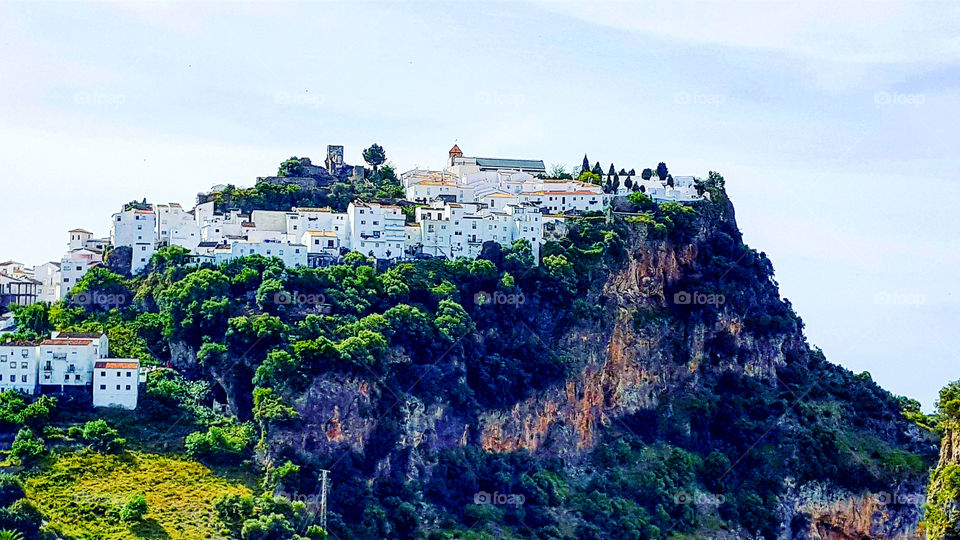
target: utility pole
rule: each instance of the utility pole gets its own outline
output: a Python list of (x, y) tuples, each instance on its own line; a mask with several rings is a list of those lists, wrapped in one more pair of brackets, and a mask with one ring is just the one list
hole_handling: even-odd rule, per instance
[(329, 486), (328, 480), (329, 470), (320, 470), (321, 474), (321, 489), (320, 512), (320, 526), (326, 533), (327, 529), (327, 498)]

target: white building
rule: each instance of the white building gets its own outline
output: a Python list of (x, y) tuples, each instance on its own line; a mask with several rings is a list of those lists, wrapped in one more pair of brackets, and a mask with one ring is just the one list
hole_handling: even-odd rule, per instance
[(109, 347), (106, 335), (82, 333), (65, 333), (53, 332), (51, 339), (42, 341), (39, 346), (39, 383), (42, 387), (47, 386), (59, 388), (87, 386), (91, 384), (93, 367), (96, 360), (108, 357)]
[(130, 247), (132, 251), (131, 260), (131, 272), (136, 274), (148, 265), (156, 249), (157, 216), (152, 207), (144, 209), (131, 206), (127, 206), (124, 210), (113, 215), (111, 233), (111, 243), (115, 248), (123, 246)]
[(570, 191), (563, 190), (559, 191), (537, 191), (520, 193), (516, 196), (520, 202), (536, 205), (550, 214), (561, 214), (573, 212), (600, 212), (607, 206), (609, 198), (601, 192), (593, 190), (586, 190)]
[(60, 290), (61, 284), (61, 263), (49, 262), (34, 267), (34, 277), (40, 284), (40, 292), (38, 300), (42, 302), (52, 303), (61, 298)]
[(0, 390), (14, 389), (32, 395), (38, 392), (38, 344), (30, 342), (12, 342), (0, 345)]
[(133, 410), (137, 407), (139, 383), (139, 361), (135, 359), (111, 359), (96, 361), (93, 367), (93, 407), (113, 407)]
[(61, 260), (60, 267), (60, 285), (59, 294), (61, 299), (66, 297), (70, 291), (91, 268), (102, 264), (103, 260), (102, 253), (97, 252), (84, 248), (69, 251)]
[(178, 203), (171, 203), (156, 206), (157, 222), (157, 240), (159, 245), (178, 246), (191, 250), (195, 249), (201, 241), (201, 229), (192, 213), (185, 211)]
[(296, 266), (306, 266), (308, 261), (308, 250), (306, 245), (274, 241), (253, 242), (245, 241), (236, 241), (229, 244), (221, 244), (213, 250), (214, 262), (219, 263), (231, 261), (243, 257), (258, 255), (269, 258), (274, 257), (281, 259), (285, 266), (291, 267)]
[(10, 262), (0, 264), (0, 306), (18, 305), (25, 306), (38, 302), (41, 291), (41, 283), (34, 279), (34, 273), (32, 269), (25, 268), (21, 263)]
[(421, 253), (437, 257), (453, 258), (462, 257), (474, 258), (480, 254), (484, 242), (492, 241), (507, 247), (520, 238), (530, 243), (535, 259), (539, 260), (540, 247), (542, 243), (542, 214), (537, 207), (530, 205), (509, 204), (497, 209), (487, 207), (481, 203), (448, 203), (444, 201), (435, 201), (429, 205), (416, 208), (415, 215), (418, 227), (406, 227), (408, 251), (414, 254)]
[(340, 256), (341, 241), (337, 234), (331, 231), (324, 231), (307, 231), (303, 233), (301, 243), (307, 247), (309, 254), (320, 254), (335, 257)]
[(399, 206), (389, 205), (383, 205), (373, 202), (354, 201), (349, 204), (347, 211), (347, 216), (350, 234), (347, 248), (378, 259), (392, 259), (403, 256), (406, 238), (405, 229), (405, 218)]
[(464, 156), (458, 145), (453, 145), (448, 154), (448, 170), (459, 176), (486, 171), (497, 171), (526, 172), (534, 175), (547, 173), (542, 160), (516, 159), (469, 157)]
[(472, 202), (475, 198), (475, 187), (471, 185), (459, 182), (455, 180), (426, 180), (412, 184), (405, 189), (405, 199), (412, 202), (425, 203), (432, 201), (441, 196), (450, 197), (453, 201)]

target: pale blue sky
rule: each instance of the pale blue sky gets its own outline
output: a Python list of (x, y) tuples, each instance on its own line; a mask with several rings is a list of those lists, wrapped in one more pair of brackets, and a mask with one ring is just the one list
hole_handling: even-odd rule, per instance
[(438, 167), (455, 139), (467, 154), (533, 158), (575, 166), (585, 153), (602, 163), (637, 169), (665, 161), (673, 173), (705, 176), (709, 169), (724, 173), (747, 242), (772, 257), (782, 291), (805, 320), (810, 341), (823, 348), (828, 358), (856, 371), (869, 370), (886, 389), (920, 399), (929, 410), (941, 385), (960, 376), (960, 300), (957, 202), (960, 196), (957, 120), (960, 116), (960, 7), (955, 3), (806, 2), (798, 3), (562, 3), (450, 2), (266, 4), (78, 4), (0, 3), (0, 256), (34, 264), (61, 257), (69, 228), (82, 227), (105, 236), (112, 211), (133, 198), (193, 205), (196, 193), (216, 183), (251, 184), (291, 154), (322, 159), (326, 144), (345, 144), (347, 162), (360, 163), (360, 148), (378, 141), (398, 168)]

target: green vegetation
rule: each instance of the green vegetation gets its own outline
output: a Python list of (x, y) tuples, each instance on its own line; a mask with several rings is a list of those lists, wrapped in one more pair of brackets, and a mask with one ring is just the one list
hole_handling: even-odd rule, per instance
[[(173, 537), (324, 538), (314, 522), (321, 470), (329, 470), (336, 494), (330, 502), (330, 534), (338, 538), (664, 538), (736, 531), (771, 537), (781, 529), (777, 507), (787, 479), (838, 486), (854, 491), (879, 490), (922, 474), (933, 458), (907, 417), (920, 409), (883, 391), (871, 379), (831, 365), (802, 339), (802, 322), (779, 294), (767, 256), (744, 245), (723, 190), (723, 177), (713, 173), (701, 186), (713, 199), (695, 205), (655, 204), (642, 192), (629, 195), (630, 216), (591, 216), (569, 220), (566, 238), (543, 245), (539, 262), (527, 242), (484, 246), (479, 260), (423, 260), (380, 269), (361, 253), (348, 254), (341, 264), (322, 268), (287, 268), (278, 260), (255, 256), (217, 265), (183, 267), (184, 252), (170, 248), (156, 253), (149, 273), (131, 278), (99, 271), (81, 288), (130, 293), (130, 304), (114, 307), (59, 304), (18, 311), (26, 332), (39, 336), (54, 328), (109, 332), (112, 345), (159, 367), (151, 372), (137, 412), (95, 411), (76, 401), (53, 402), (0, 393), (0, 424), (15, 440), (9, 463), (22, 463), (26, 502), (13, 491), (6, 508), (31, 503), (64, 535), (116, 538), (165, 533)], [(602, 400), (582, 406), (583, 427), (541, 417), (524, 419), (527, 431), (540, 433), (541, 452), (491, 450), (511, 445), (482, 432), (490, 417), (523, 417), (517, 404), (542, 395), (563, 396), (560, 408), (582, 404)], [(228, 208), (333, 204), (334, 191), (307, 193), (297, 187), (260, 184), (250, 190), (227, 190), (213, 196)], [(641, 399), (649, 408), (628, 404), (633, 386), (602, 397), (584, 381), (615, 379), (635, 360), (642, 362), (643, 378), (677, 381), (676, 388)], [(382, 165), (370, 183), (343, 191), (386, 189), (376, 182), (394, 174)], [(705, 305), (675, 300), (691, 292), (724, 300)], [(623, 364), (604, 364), (613, 331)], [(511, 494), (514, 504), (485, 504), (482, 494)], [(78, 493), (106, 494), (107, 500), (74, 500)], [(591, 416), (604, 406), (609, 423)], [(946, 411), (954, 399), (949, 392), (942, 401)]]
[(24, 484), (27, 500), (34, 504), (50, 521), (47, 529), (69, 536), (113, 539), (168, 535), (173, 538), (222, 538), (225, 525), (214, 513), (214, 500), (225, 495), (247, 496), (251, 491), (243, 485), (217, 477), (206, 467), (194, 461), (174, 457), (135, 453), (108, 455), (89, 453), (63, 455), (47, 469), (26, 479)]

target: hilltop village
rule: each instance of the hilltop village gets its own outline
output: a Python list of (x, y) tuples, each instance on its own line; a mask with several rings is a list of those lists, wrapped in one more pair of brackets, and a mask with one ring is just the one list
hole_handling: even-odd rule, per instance
[[(356, 252), (385, 264), (411, 259), (477, 257), (487, 242), (508, 246), (519, 240), (528, 243), (537, 261), (543, 241), (563, 235), (565, 218), (603, 213), (617, 198), (640, 192), (655, 202), (693, 203), (708, 198), (694, 177), (669, 175), (664, 165), (640, 172), (591, 167), (586, 157), (574, 175), (558, 168), (548, 172), (542, 160), (469, 157), (455, 144), (449, 151), (444, 167), (438, 170), (412, 169), (396, 178), (404, 197), (350, 200), (342, 212), (330, 207), (307, 207), (234, 209), (219, 203), (234, 187), (219, 185), (199, 195), (197, 204), (189, 211), (176, 203), (129, 202), (110, 217), (109, 234), (101, 237), (83, 228), (69, 229), (67, 251), (60, 260), (32, 267), (13, 261), (0, 263), (0, 308), (79, 297), (70, 293), (90, 269), (102, 265), (130, 276), (149, 270), (154, 253), (165, 247), (178, 246), (187, 252), (187, 265), (217, 264), (252, 255), (279, 258), (287, 266), (326, 266), (339, 263), (347, 253)], [(94, 405), (136, 407), (138, 382), (142, 376), (136, 359), (110, 359), (106, 335), (55, 335), (42, 342), (9, 342), (0, 347), (0, 389), (17, 389), (30, 394), (69, 387), (92, 388)], [(276, 176), (257, 178), (259, 184), (321, 193), (338, 183), (363, 184), (386, 158), (381, 147), (373, 145), (372, 169), (344, 164), (342, 146), (330, 145), (323, 166), (314, 165), (308, 158), (290, 158)], [(0, 316), (0, 334), (13, 328), (12, 313)]]

